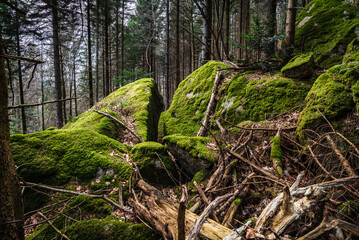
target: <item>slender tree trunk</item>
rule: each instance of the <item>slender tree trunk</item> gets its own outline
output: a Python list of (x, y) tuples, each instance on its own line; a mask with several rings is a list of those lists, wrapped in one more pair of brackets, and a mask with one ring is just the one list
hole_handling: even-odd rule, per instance
[(99, 100), (99, 23), (100, 21), (99, 16), (99, 9), (100, 5), (99, 4), (99, 0), (96, 0), (96, 102), (100, 101)]
[(287, 16), (286, 23), (286, 37), (284, 43), (284, 47), (288, 49), (288, 48), (292, 48), (294, 44), (295, 30), (296, 8), (296, 0), (288, 0)]
[(203, 24), (202, 28), (203, 32), (202, 43), (203, 41), (204, 45), (202, 45), (201, 59), (201, 63), (203, 64), (209, 60), (211, 59), (212, 39), (211, 31), (212, 17), (212, 0), (205, 0), (203, 8), (204, 13), (203, 20)]
[(93, 91), (93, 85), (92, 66), (92, 61), (91, 42), (91, 28), (90, 13), (90, 9), (91, 5), (90, 4), (90, 0), (87, 0), (87, 19), (88, 45), (88, 66), (89, 84), (89, 105), (90, 109), (94, 104)]
[(180, 82), (180, 38), (179, 34), (180, 22), (180, 18), (179, 20), (180, 14), (180, 0), (176, 0), (176, 20), (175, 45), (176, 43), (175, 48), (176, 59), (175, 66), (175, 88), (176, 90)]
[(109, 6), (108, 0), (105, 0), (105, 22), (104, 26), (105, 30), (105, 65), (106, 69), (105, 82), (105, 93), (104, 97), (110, 94), (110, 75), (109, 50), (109, 35), (108, 31), (109, 25)]
[[(22, 73), (21, 60), (18, 60), (18, 78), (19, 82), (20, 98), (20, 104), (24, 104), (25, 103), (24, 101), (23, 82)], [(23, 107), (21, 108), (21, 112), (22, 126), (23, 134), (27, 134), (26, 117), (25, 108)], [(18, 56), (21, 56), (20, 41), (19, 26), (17, 26), (16, 29), (16, 36), (17, 48), (17, 52)], [(17, 23), (19, 24), (17, 18)]]
[[(115, 41), (116, 41), (115, 45), (116, 63), (116, 79), (118, 80), (120, 73), (120, 67), (119, 50), (119, 44), (120, 46), (119, 39), (119, 6), (120, 2), (121, 1), (117, 0), (116, 5), (116, 34)], [(119, 83), (120, 82), (116, 81), (116, 87), (119, 88)]]
[(76, 60), (74, 57), (73, 64), (73, 78), (74, 82), (73, 80), (74, 88), (74, 97), (75, 99), (74, 98), (75, 108), (75, 116), (78, 116), (78, 112), (77, 99), (77, 91), (76, 76)]
[[(12, 156), (10, 146), (10, 132), (8, 118), (8, 111), (7, 107), (8, 103), (8, 92), (6, 75), (5, 71), (4, 58), (0, 58), (0, 167), (0, 222), (1, 220), (0, 234), (1, 238), (5, 240), (19, 239), (20, 240), (24, 239), (23, 222), (23, 212), (22, 197), (20, 189), (19, 181), (16, 174), (15, 165)], [(1, 23), (0, 26), (0, 55), (4, 55), (4, 47), (2, 43), (1, 28)]]
[(165, 112), (169, 107), (169, 97), (170, 99), (169, 92), (169, 54), (170, 56), (169, 47), (169, 41), (170, 43), (169, 34), (169, 6), (170, 0), (166, 0), (166, 44), (165, 63), (165, 74), (164, 93), (164, 98)]
[(122, 17), (121, 22), (121, 76), (123, 75), (124, 67), (124, 33), (125, 35), (124, 28), (124, 24), (125, 8), (125, 2), (126, 1), (122, 0), (122, 14), (121, 19)]
[[(54, 60), (54, 65), (55, 87), (55, 99), (57, 100), (62, 100), (61, 83), (60, 63), (59, 48), (59, 32), (58, 19), (57, 0), (52, 0), (52, 16), (53, 38)], [(63, 119), (62, 102), (57, 102), (56, 105), (56, 127), (59, 129), (63, 127)]]
[[(44, 73), (42, 65), (41, 68), (41, 102), (44, 102), (45, 101), (44, 90)], [(42, 131), (46, 130), (45, 129), (45, 120), (44, 105), (41, 105), (42, 121)]]
[[(62, 91), (62, 95), (63, 99), (66, 99), (66, 87), (64, 75), (64, 64), (62, 51), (60, 48), (60, 65), (61, 79)], [(66, 101), (63, 101), (62, 104), (63, 104), (63, 108), (64, 124), (66, 124), (67, 120), (67, 114), (66, 109), (67, 111), (66, 105)]]
[(230, 34), (230, 10), (231, 2), (230, 0), (226, 0), (226, 24), (225, 41), (225, 55), (228, 60), (229, 54), (229, 50), (230, 44), (229, 46)]
[(191, 57), (191, 65), (190, 72), (192, 72), (194, 71), (196, 67), (195, 58), (195, 53), (194, 30), (193, 10), (193, 0), (189, 0), (190, 4), (190, 39)]

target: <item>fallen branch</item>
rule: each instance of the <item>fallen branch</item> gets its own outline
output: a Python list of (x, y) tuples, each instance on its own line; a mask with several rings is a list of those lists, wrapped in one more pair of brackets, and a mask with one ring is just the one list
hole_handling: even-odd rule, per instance
[(207, 129), (210, 121), (210, 116), (212, 113), (212, 109), (213, 111), (216, 101), (215, 103), (215, 98), (217, 94), (218, 90), (218, 88), (222, 74), (221, 72), (217, 72), (212, 90), (211, 97), (209, 102), (207, 106), (206, 114), (205, 114), (203, 122), (203, 126), (200, 129), (197, 134), (197, 136), (205, 136), (207, 133), (206, 127)]
[(44, 218), (53, 229), (59, 234), (60, 234), (62, 238), (64, 238), (68, 240), (71, 240), (63, 233), (56, 227), (56, 225), (55, 227), (51, 221), (48, 221), (47, 217), (43, 214), (40, 212), (39, 211), (39, 215)]
[(51, 187), (46, 185), (33, 183), (27, 182), (20, 182), (21, 185), (24, 186), (36, 187), (52, 191), (56, 192), (67, 193), (77, 195), (82, 195), (94, 198), (99, 198), (103, 199), (115, 207), (123, 211), (128, 213), (133, 214), (133, 211), (127, 207), (125, 207), (121, 206), (112, 200), (108, 198), (104, 195), (98, 195), (90, 194), (82, 192), (79, 192), (68, 190), (57, 188)]
[(4, 55), (0, 55), (0, 57), (1, 57), (14, 60), (21, 60), (31, 62), (37, 63), (38, 64), (45, 63), (45, 61), (39, 60), (34, 59), (25, 57), (12, 55), (6, 54)]
[(124, 123), (119, 120), (108, 113), (104, 113), (99, 111), (95, 109), (92, 111), (95, 111), (97, 113), (107, 117), (114, 121), (118, 123), (125, 128), (134, 136), (141, 142), (145, 142), (144, 141), (135, 131), (131, 129)]
[(61, 102), (70, 100), (75, 99), (79, 99), (77, 98), (66, 98), (68, 99), (55, 100), (47, 101), (39, 103), (31, 104), (24, 104), (12, 106), (8, 106), (8, 109), (20, 108), (25, 107), (31, 107), (36, 106), (43, 105), (51, 103)]
[(224, 238), (223, 240), (234, 240), (238, 239), (239, 236), (251, 225), (252, 221), (253, 220), (249, 220), (248, 222), (239, 228), (237, 229), (232, 233)]
[(177, 221), (178, 223), (178, 240), (185, 240), (185, 217), (187, 201), (188, 200), (187, 189), (185, 186), (182, 186), (182, 194), (179, 205)]

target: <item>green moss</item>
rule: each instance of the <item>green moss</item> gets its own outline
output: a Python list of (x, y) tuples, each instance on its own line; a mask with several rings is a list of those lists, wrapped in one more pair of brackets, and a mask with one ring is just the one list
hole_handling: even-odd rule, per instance
[(212, 162), (215, 162), (217, 158), (215, 154), (209, 149), (205, 145), (212, 141), (210, 140), (212, 139), (205, 137), (190, 137), (178, 135), (171, 135), (163, 138), (163, 142), (166, 143), (171, 143), (176, 145), (183, 149), (184, 149), (192, 156), (197, 158), (206, 159)]
[(342, 214), (346, 215), (344, 216), (355, 217), (359, 215), (359, 203), (355, 201), (350, 200), (340, 205), (338, 208)]
[(200, 128), (199, 122), (203, 120), (211, 94), (217, 70), (217, 68), (223, 68), (228, 66), (226, 64), (213, 61), (210, 61), (195, 71), (182, 81), (174, 95), (172, 103), (169, 109), (161, 114), (159, 134), (169, 135), (174, 134), (179, 134), (189, 136), (195, 136)]
[(239, 198), (236, 199), (232, 202), (237, 205), (240, 205), (242, 202), (243, 201)]
[(314, 127), (324, 121), (324, 119), (320, 113), (324, 114), (324, 116), (330, 120), (334, 120), (340, 118), (350, 111), (354, 108), (359, 106), (359, 87), (357, 80), (359, 76), (359, 62), (353, 62), (351, 63), (338, 65), (331, 68), (325, 73), (319, 76), (306, 98), (306, 105), (299, 117), (297, 128), (297, 132), (301, 140), (305, 138), (303, 129)]
[(135, 129), (144, 140), (157, 140), (157, 129), (159, 116), (163, 108), (162, 98), (157, 89), (156, 82), (152, 79), (146, 78), (138, 80), (123, 87), (114, 92), (109, 95), (86, 112), (78, 116), (77, 120), (70, 122), (64, 126), (64, 129), (90, 129), (115, 139), (117, 140), (121, 138), (122, 127), (113, 122), (106, 117), (96, 113), (92, 109), (96, 109), (104, 112), (108, 110), (112, 116), (121, 119), (118, 113), (125, 114), (127, 119), (135, 119)]
[(80, 207), (83, 214), (85, 213), (90, 214), (96, 214), (96, 216), (100, 217), (104, 217), (111, 214), (112, 210), (112, 207), (104, 200), (100, 198), (94, 198), (86, 196), (80, 195), (75, 197), (76, 198), (70, 202), (72, 203), (69, 203), (69, 207), (79, 206)]
[(271, 149), (271, 156), (274, 162), (274, 164), (278, 173), (281, 175), (283, 174), (282, 169), (282, 158), (281, 141), (281, 136), (279, 135), (273, 138), (271, 142), (272, 142)]
[(310, 54), (300, 54), (302, 55), (298, 55), (292, 58), (281, 70), (282, 73), (287, 70), (292, 69), (292, 68), (300, 66), (311, 61), (312, 57), (312, 55)]
[(274, 114), (277, 114), (304, 103), (304, 100), (310, 88), (311, 84), (303, 81), (292, 79), (284, 78), (277, 75), (260, 79), (247, 80), (247, 76), (236, 75), (229, 81), (223, 84), (220, 91), (221, 98), (220, 102), (217, 106), (214, 118), (223, 118), (233, 123), (239, 123), (243, 121), (260, 121), (265, 119)]
[(347, 50), (343, 58), (343, 63), (355, 62), (359, 62), (359, 38), (356, 38), (348, 45)]
[(160, 237), (156, 235), (147, 227), (143, 224), (133, 224), (120, 221), (116, 220), (95, 220), (91, 220), (78, 222), (72, 225), (67, 228), (66, 235), (71, 239), (104, 240), (102, 239), (125, 240), (139, 240), (160, 239)]
[(328, 68), (342, 62), (342, 58), (345, 53), (346, 46), (356, 37), (355, 30), (356, 27), (359, 23), (359, 18), (357, 18), (357, 9), (352, 5), (340, 0), (313, 0), (298, 14), (297, 21), (297, 27), (295, 35), (295, 51), (299, 53), (302, 52), (311, 52), (313, 53), (316, 65), (324, 68)]
[(284, 76), (294, 78), (308, 78), (312, 76), (314, 72), (314, 59), (312, 54), (301, 54), (292, 58), (281, 70), (281, 72)]
[(128, 146), (120, 143), (106, 136), (102, 135), (90, 130), (46, 130), (46, 131), (25, 135), (11, 135), (11, 147), (15, 164), (19, 167), (18, 172), (21, 177), (30, 182), (40, 182), (50, 184), (60, 185), (66, 183), (72, 179), (76, 179), (80, 181), (88, 181), (96, 177), (96, 174), (100, 168), (103, 170), (112, 169), (119, 178), (128, 179), (132, 171), (132, 167), (123, 159), (123, 154), (130, 150)]
[(146, 142), (137, 144), (133, 147), (130, 153), (131, 158), (137, 165), (143, 177), (148, 181), (152, 183), (167, 185), (173, 185), (174, 183), (172, 179), (168, 175), (167, 171), (172, 174), (173, 178), (177, 178), (177, 171), (175, 165), (169, 156), (167, 152), (167, 148), (161, 144), (156, 142)]
[(199, 171), (194, 175), (195, 176), (191, 179), (193, 180), (190, 182), (189, 188), (195, 190), (196, 188), (194, 184), (193, 183), (195, 180), (197, 184), (201, 183), (210, 176), (210, 171), (206, 169), (204, 169)]

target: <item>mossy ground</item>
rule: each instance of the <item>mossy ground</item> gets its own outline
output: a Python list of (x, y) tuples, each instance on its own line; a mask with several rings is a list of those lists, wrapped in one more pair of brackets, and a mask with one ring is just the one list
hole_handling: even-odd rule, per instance
[(178, 134), (189, 136), (195, 136), (200, 128), (199, 122), (203, 120), (211, 94), (217, 70), (217, 68), (224, 68), (228, 66), (226, 64), (213, 61), (210, 61), (195, 71), (179, 84), (178, 88), (174, 95), (173, 100), (169, 109), (161, 114), (161, 118), (159, 126), (159, 134), (167, 135)]
[(345, 116), (345, 114), (359, 107), (359, 82), (357, 81), (359, 78), (359, 62), (350, 62), (352, 63), (338, 65), (331, 68), (325, 73), (318, 77), (306, 98), (306, 105), (301, 113), (298, 121), (297, 132), (301, 140), (305, 138), (303, 129), (314, 127), (324, 121), (322, 114), (329, 120), (335, 120)]
[(159, 143), (155, 142), (145, 142), (137, 144), (133, 147), (130, 153), (131, 159), (135, 162), (144, 178), (151, 183), (155, 183), (165, 185), (176, 185), (168, 174), (167, 171), (176, 179), (178, 178), (176, 169), (175, 165), (171, 159), (167, 152), (167, 147)]
[(123, 128), (110, 120), (106, 117), (93, 112), (93, 108), (104, 112), (109, 109), (110, 114), (119, 119), (121, 119), (118, 113), (128, 113), (127, 119), (135, 119), (135, 126), (134, 128), (144, 140), (157, 140), (157, 133), (158, 119), (163, 107), (162, 97), (158, 92), (156, 84), (154, 80), (149, 78), (141, 79), (122, 87), (109, 95), (89, 110), (80, 115), (73, 121), (64, 126), (64, 129), (90, 129), (118, 140), (120, 139)]
[(15, 164), (19, 167), (17, 171), (22, 178), (27, 181), (44, 183), (54, 185), (60, 185), (65, 184), (71, 180), (83, 181), (87, 182), (96, 177), (96, 174), (100, 168), (105, 171), (112, 168), (118, 178), (128, 179), (133, 170), (131, 166), (123, 159), (123, 154), (131, 150), (128, 146), (120, 143), (108, 137), (90, 130), (61, 130), (50, 129), (41, 132), (25, 135), (20, 134), (11, 136), (11, 147)]
[(316, 65), (326, 69), (342, 62), (342, 58), (345, 53), (347, 45), (356, 37), (355, 29), (359, 22), (356, 8), (350, 4), (340, 0), (313, 0), (298, 14), (297, 21), (297, 27), (295, 35), (295, 52), (312, 52), (314, 56)]

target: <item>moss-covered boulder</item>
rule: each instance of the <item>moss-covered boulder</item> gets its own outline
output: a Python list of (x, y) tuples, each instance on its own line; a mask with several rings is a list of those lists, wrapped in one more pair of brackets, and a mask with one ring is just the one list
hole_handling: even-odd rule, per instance
[(355, 7), (349, 3), (339, 0), (313, 0), (297, 15), (297, 26), (295, 36), (295, 51), (299, 53), (302, 52), (311, 52), (313, 53), (316, 65), (324, 68), (328, 68), (342, 62), (342, 59), (346, 51), (347, 46), (353, 39), (357, 37), (356, 29), (359, 23), (358, 13)]
[(297, 131), (301, 139), (304, 140), (304, 134), (303, 130), (307, 128), (314, 128), (325, 121), (323, 115), (330, 120), (336, 120), (345, 116), (345, 114), (359, 107), (359, 62), (350, 62), (352, 63), (338, 65), (331, 68), (325, 73), (318, 77), (306, 98), (306, 105), (299, 117), (298, 122)]
[(145, 141), (156, 141), (158, 131), (157, 129), (159, 117), (163, 109), (163, 102), (162, 97), (159, 93), (156, 85), (155, 80), (148, 78), (138, 80), (123, 87), (112, 93), (96, 104), (89, 110), (80, 115), (73, 121), (65, 125), (63, 129), (90, 129), (110, 137), (117, 140), (121, 139), (121, 133), (123, 128), (106, 117), (94, 112), (93, 108), (103, 112), (109, 111), (111, 115), (125, 122), (131, 122), (127, 125), (134, 125), (134, 128)]
[(166, 185), (172, 185), (177, 184), (173, 181), (178, 179), (178, 176), (175, 164), (171, 159), (167, 152), (167, 147), (159, 143), (155, 142), (143, 142), (145, 143), (140, 143), (134, 146), (130, 153), (131, 160), (135, 162), (143, 178), (147, 181), (151, 183)]
[(284, 78), (278, 75), (268, 76), (261, 76), (256, 73), (252, 74), (238, 74), (232, 77), (229, 81), (224, 83), (221, 88), (219, 94), (221, 97), (220, 101), (217, 105), (216, 112), (213, 118), (223, 118), (233, 123), (237, 124), (244, 121), (261, 121), (274, 115), (291, 109), (296, 106), (303, 104), (306, 96), (311, 86), (311, 82), (294, 79)]
[(108, 181), (114, 178), (123, 179), (128, 179), (133, 171), (132, 167), (124, 159), (123, 154), (129, 151), (131, 148), (99, 133), (89, 130), (58, 130), (51, 128), (46, 131), (24, 135), (25, 134), (11, 135), (11, 147), (14, 160), (18, 168), (17, 172), (24, 180), (32, 182), (39, 182), (54, 185), (61, 185), (70, 181), (71, 179), (84, 182), (88, 182), (92, 179), (96, 178), (98, 173), (102, 171), (103, 175), (111, 175), (111, 179), (106, 179)]
[(182, 170), (183, 171), (188, 174), (192, 177), (200, 170), (207, 169), (212, 166), (215, 161), (216, 161), (217, 157), (213, 150), (209, 146), (211, 139), (206, 137), (191, 137), (179, 135), (170, 135), (163, 138), (163, 141), (168, 147), (170, 151), (174, 156), (178, 162)]
[(217, 69), (227, 67), (226, 64), (213, 61), (210, 61), (195, 71), (179, 84), (178, 88), (174, 95), (173, 100), (169, 109), (161, 114), (161, 119), (159, 125), (160, 134), (168, 135), (175, 134), (180, 134), (190, 136), (195, 136), (200, 128), (198, 122), (202, 120), (205, 114), (210, 97), (216, 75)]
[(309, 78), (313, 75), (314, 71), (314, 59), (312, 54), (303, 54), (293, 57), (281, 70), (283, 76), (290, 78), (298, 79)]
[(356, 38), (348, 45), (346, 53), (343, 58), (343, 63), (355, 62), (359, 62), (359, 38)]
[(146, 226), (143, 224), (133, 224), (124, 222), (117, 220), (106, 220), (92, 219), (94, 220), (82, 221), (78, 222), (69, 226), (66, 230), (66, 235), (71, 239), (76, 240), (76, 239), (80, 240), (84, 239), (91, 240), (104, 240), (108, 239), (115, 240), (147, 240), (162, 239), (153, 232)]

